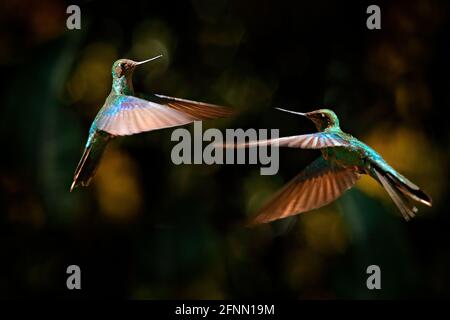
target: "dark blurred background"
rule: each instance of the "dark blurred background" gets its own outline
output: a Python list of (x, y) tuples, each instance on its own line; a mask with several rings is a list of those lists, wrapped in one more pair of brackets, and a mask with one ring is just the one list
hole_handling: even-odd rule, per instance
[[(450, 29), (449, 2), (436, 0), (380, 1), (346, 5), (341, 1), (267, 1), (209, 0), (175, 1), (78, 2), (82, 15), (82, 30), (66, 29), (66, 3), (55, 0), (5, 0), (0, 3), (1, 132), (0, 201), (0, 298), (43, 297), (78, 298), (91, 297), (114, 297), (140, 299), (174, 299), (259, 298), (318, 299), (437, 298), (450, 297), (450, 218), (445, 204), (448, 194), (449, 135), (447, 110), (450, 104)], [(316, 130), (310, 121), (274, 110), (275, 105), (305, 112), (321, 107), (333, 108), (340, 117), (342, 128), (374, 147), (391, 165), (427, 191), (435, 200), (432, 208), (421, 207), (417, 218), (405, 223), (384, 190), (368, 177), (332, 205), (282, 221), (246, 230), (238, 224), (257, 210), (272, 194), (319, 155), (318, 151), (280, 149), (280, 172), (274, 176), (260, 176), (258, 165), (173, 165), (171, 161), (171, 128), (115, 140), (109, 147), (92, 185), (69, 193), (72, 176), (86, 140), (89, 126), (111, 88), (111, 64), (118, 58), (144, 59), (163, 53), (165, 58), (136, 70), (134, 80), (136, 93), (149, 94), (153, 92), (231, 106), (238, 112), (234, 118), (205, 122), (203, 128), (279, 128), (281, 135), (307, 133)], [(82, 291), (66, 289), (66, 267), (72, 264), (81, 266)], [(370, 3), (381, 6), (382, 30), (366, 29), (366, 8)], [(380, 265), (382, 290), (369, 291), (366, 287), (366, 267), (372, 264)]]

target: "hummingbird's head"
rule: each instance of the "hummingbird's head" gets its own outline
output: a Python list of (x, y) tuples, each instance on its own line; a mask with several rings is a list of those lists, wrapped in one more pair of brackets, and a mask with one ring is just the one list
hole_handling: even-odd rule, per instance
[(317, 129), (321, 131), (326, 129), (335, 127), (339, 128), (339, 121), (337, 116), (332, 110), (328, 109), (320, 109), (318, 110), (317, 110), (305, 113), (306, 117), (313, 121), (317, 128)]
[(121, 59), (116, 61), (115, 61), (112, 67), (112, 75), (114, 78), (118, 78), (132, 74), (137, 64), (133, 61), (128, 59)]
[(127, 59), (122, 59), (115, 61), (112, 67), (112, 74), (113, 78), (119, 78), (124, 76), (126, 77), (132, 74), (134, 70), (137, 66), (156, 59), (162, 57), (162, 55), (159, 55), (155, 57), (150, 59), (139, 62)]
[(304, 116), (308, 118), (313, 121), (319, 131), (322, 131), (326, 129), (336, 127), (334, 128), (339, 128), (339, 121), (337, 116), (332, 110), (328, 109), (321, 109), (305, 113), (296, 112), (279, 108), (276, 109), (287, 112)]

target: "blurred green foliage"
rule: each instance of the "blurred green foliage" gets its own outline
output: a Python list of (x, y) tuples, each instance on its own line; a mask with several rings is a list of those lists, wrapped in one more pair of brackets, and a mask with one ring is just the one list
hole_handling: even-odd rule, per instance
[[(448, 4), (439, 0), (382, 1), (382, 30), (370, 31), (365, 28), (366, 4), (345, 6), (339, 1), (288, 2), (272, 1), (194, 0), (180, 3), (132, 1), (125, 10), (120, 6), (93, 1), (81, 2), (82, 31), (68, 31), (65, 25), (67, 3), (56, 1), (7, 0), (0, 5), (0, 66), (2, 70), (0, 134), (3, 149), (0, 171), (0, 253), (0, 298), (40, 296), (75, 297), (98, 297), (111, 296), (142, 299), (205, 298), (389, 298), (450, 297), (449, 218), (445, 203), (448, 193), (449, 131), (446, 110), (450, 102), (450, 57)], [(310, 150), (280, 150), (281, 166), (277, 176), (260, 176), (257, 165), (172, 165), (170, 129), (119, 139), (110, 145), (91, 187), (69, 193), (70, 183), (92, 120), (110, 90), (112, 61), (124, 57), (139, 60), (163, 53), (164, 59), (135, 71), (135, 90), (143, 95), (153, 92), (231, 106), (238, 112), (234, 118), (205, 122), (203, 128), (280, 128), (282, 136), (314, 131), (311, 122), (274, 111), (273, 106), (288, 106), (305, 112), (325, 105), (338, 113), (343, 129), (371, 144), (388, 162), (434, 196), (433, 208), (421, 208), (418, 218), (405, 224), (381, 187), (365, 178), (335, 203), (317, 211), (251, 229), (242, 228), (239, 223), (319, 154)], [(66, 266), (77, 263), (82, 269), (82, 292), (70, 292), (65, 288)], [(382, 291), (369, 291), (366, 287), (366, 267), (372, 263), (382, 267)]]

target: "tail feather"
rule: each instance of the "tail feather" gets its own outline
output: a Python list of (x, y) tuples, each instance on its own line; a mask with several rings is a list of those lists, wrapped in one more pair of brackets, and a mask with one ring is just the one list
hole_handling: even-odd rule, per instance
[(385, 163), (374, 163), (373, 169), (371, 172), (372, 176), (378, 180), (383, 186), (390, 196), (406, 220), (414, 217), (418, 210), (411, 202), (410, 199), (432, 207), (432, 198), (429, 196), (417, 186), (406, 178), (397, 172)]
[[(431, 207), (432, 205), (432, 198), (422, 190), (407, 179), (405, 177), (401, 176), (402, 179), (397, 178), (396, 176), (389, 172), (388, 171), (387, 175), (395, 184), (401, 191), (401, 192), (414, 200), (424, 204)], [(404, 183), (402, 182), (406, 181), (409, 183)]]
[[(380, 159), (371, 159), (370, 158), (373, 170), (377, 171), (384, 177), (402, 194), (416, 201), (428, 206), (432, 206), (432, 198), (428, 195), (416, 185), (405, 177), (395, 170), (388, 164), (384, 160)], [(378, 178), (372, 173), (371, 171), (373, 178)]]
[(73, 181), (70, 188), (70, 192), (78, 186), (87, 186), (91, 183), (92, 178), (95, 174), (108, 141), (111, 137), (104, 134), (95, 133), (91, 141), (86, 147), (80, 160), (75, 171)]
[(74, 188), (80, 185), (85, 186), (89, 185), (90, 181), (97, 166), (92, 160), (92, 156), (90, 161), (88, 161), (91, 152), (92, 146), (88, 146), (90, 147), (86, 147), (80, 160), (75, 171), (73, 181), (70, 188), (70, 192), (72, 192)]
[(375, 170), (376, 175), (378, 179), (390, 196), (393, 201), (396, 205), (400, 211), (405, 220), (408, 221), (416, 215), (414, 214), (418, 211), (416, 207), (412, 205), (409, 201), (404, 195), (399, 192), (395, 185), (393, 185), (391, 181), (377, 170)]

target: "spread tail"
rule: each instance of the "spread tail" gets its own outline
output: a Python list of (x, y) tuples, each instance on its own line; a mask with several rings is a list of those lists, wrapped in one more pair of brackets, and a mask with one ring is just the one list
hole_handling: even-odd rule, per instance
[(375, 177), (380, 182), (400, 211), (405, 220), (409, 220), (410, 218), (414, 217), (418, 210), (411, 202), (410, 199), (414, 200), (429, 206), (432, 206), (432, 198), (429, 196), (417, 186), (404, 177), (397, 173), (387, 172), (379, 168), (374, 168)]
[(394, 182), (403, 194), (416, 201), (431, 207), (432, 205), (432, 198), (417, 186), (403, 176), (397, 173), (395, 175), (390, 172), (387, 172), (387, 176)]

